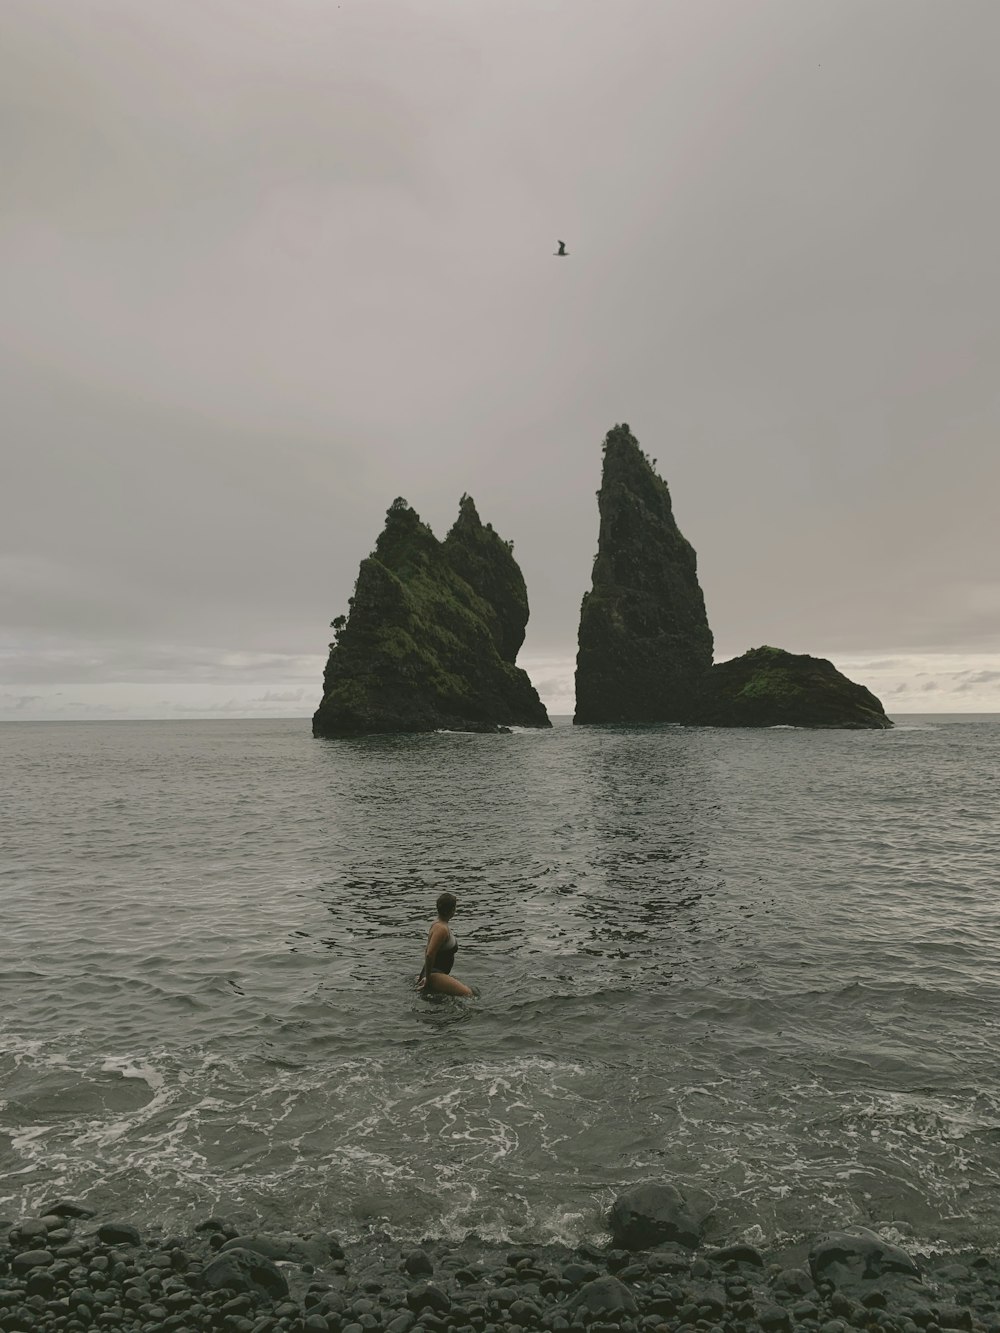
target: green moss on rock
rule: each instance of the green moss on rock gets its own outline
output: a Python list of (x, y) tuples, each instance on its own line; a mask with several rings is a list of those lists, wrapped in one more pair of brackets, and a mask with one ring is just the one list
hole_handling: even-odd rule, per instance
[(344, 736), (378, 732), (419, 732), (439, 729), (492, 730), (511, 725), (549, 726), (548, 716), (525, 672), (513, 665), (529, 613), (523, 580), (508, 546), (491, 528), (482, 526), (471, 498), (465, 496), (454, 529), (442, 544), (405, 501), (397, 498), (387, 512), (385, 526), (371, 555), (361, 563), (349, 616), (334, 623), (337, 630), (324, 673), (324, 697), (313, 719), (314, 736)]
[(704, 679), (697, 709), (697, 721), (705, 725), (752, 727), (788, 726), (864, 729), (892, 727), (879, 700), (867, 688), (848, 679), (827, 660), (803, 654), (796, 654), (764, 645), (734, 659), (714, 665)]
[(455, 570), (485, 603), (488, 609), (491, 632), (499, 655), (505, 661), (513, 664), (523, 643), (529, 612), (525, 581), (512, 552), (512, 545), (501, 539), (490, 524), (483, 525), (471, 496), (466, 494), (461, 498), (458, 518), (445, 539), (444, 552)]

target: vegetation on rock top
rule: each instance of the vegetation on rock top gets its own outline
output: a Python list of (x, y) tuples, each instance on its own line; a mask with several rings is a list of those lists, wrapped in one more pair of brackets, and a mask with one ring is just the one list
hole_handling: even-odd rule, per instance
[(324, 674), (324, 697), (312, 721), (316, 736), (343, 736), (377, 732), (416, 732), (440, 729), (493, 730), (509, 725), (549, 726), (548, 716), (526, 674), (514, 665), (529, 612), (524, 582), (509, 547), (489, 526), (483, 527), (470, 497), (464, 496), (458, 520), (443, 544), (400, 497), (387, 510), (385, 526), (371, 555), (361, 563), (349, 615), (333, 622), (336, 633)]
[(851, 729), (892, 727), (878, 698), (865, 687), (849, 680), (826, 659), (794, 654), (766, 645), (714, 666), (704, 679), (698, 707), (698, 721), (706, 725), (769, 727), (776, 726), (834, 727)]

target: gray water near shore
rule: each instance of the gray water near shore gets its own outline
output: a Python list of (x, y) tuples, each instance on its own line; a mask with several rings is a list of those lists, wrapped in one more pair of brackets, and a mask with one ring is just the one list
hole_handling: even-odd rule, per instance
[[(716, 1234), (773, 1244), (855, 1221), (911, 1243), (1000, 1249), (1000, 915), (996, 866), (1000, 717), (901, 718), (892, 733), (572, 728), (501, 736), (437, 735), (314, 742), (305, 721), (4, 724), (0, 735), (0, 1217), (16, 1217), (59, 1193), (141, 1223), (183, 1228), (213, 1211), (298, 1229), (324, 1225), (348, 1239), (368, 1233), (569, 1242), (602, 1237), (604, 1208), (622, 1185), (653, 1176), (704, 1189), (718, 1199)], [(479, 991), (473, 1001), (424, 1001), (412, 988), (438, 891), (459, 895), (457, 974)]]

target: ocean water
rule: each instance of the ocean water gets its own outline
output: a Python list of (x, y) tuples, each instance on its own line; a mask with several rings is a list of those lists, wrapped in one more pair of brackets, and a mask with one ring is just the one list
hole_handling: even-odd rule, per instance
[[(563, 718), (551, 732), (312, 740), (307, 721), (4, 724), (0, 734), (0, 1218), (15, 1218), (58, 1193), (141, 1224), (181, 1230), (214, 1211), (247, 1223), (338, 1232), (570, 1242), (603, 1238), (605, 1210), (618, 1189), (645, 1178), (667, 1179), (715, 1198), (714, 1235), (779, 1245), (846, 1222), (872, 1225), (914, 1246), (1000, 1248), (1000, 916), (997, 863), (999, 717), (902, 717), (891, 733), (574, 728)], [(478, 991), (471, 1001), (421, 998), (413, 986), (438, 892), (458, 894), (456, 974)]]

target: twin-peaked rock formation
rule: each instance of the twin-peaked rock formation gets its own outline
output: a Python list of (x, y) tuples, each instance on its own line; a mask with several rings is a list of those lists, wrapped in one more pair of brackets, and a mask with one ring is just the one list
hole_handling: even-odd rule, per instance
[(507, 543), (488, 525), (482, 525), (471, 497), (463, 496), (458, 519), (442, 543), (402, 499), (397, 499), (387, 512), (385, 527), (371, 555), (361, 563), (349, 616), (333, 622), (336, 633), (324, 675), (324, 697), (313, 719), (314, 736), (333, 737), (378, 732), (418, 732), (436, 730), (494, 731), (510, 725), (549, 727), (548, 716), (526, 673), (514, 665), (529, 614), (524, 579)]
[[(599, 544), (591, 588), (582, 603), (576, 676), (576, 723), (884, 728), (892, 725), (874, 694), (848, 680), (825, 660), (765, 647), (713, 667), (713, 641), (697, 576), (695, 552), (677, 528), (667, 488), (625, 424), (609, 432), (604, 445)], [(525, 672), (515, 666), (529, 614), (525, 583), (508, 543), (480, 521), (471, 497), (463, 496), (457, 521), (441, 543), (403, 499), (394, 501), (373, 553), (361, 565), (349, 615), (333, 622), (336, 633), (324, 675), (324, 697), (312, 721), (315, 736), (442, 730), (494, 731), (514, 725), (547, 727), (549, 718)]]

